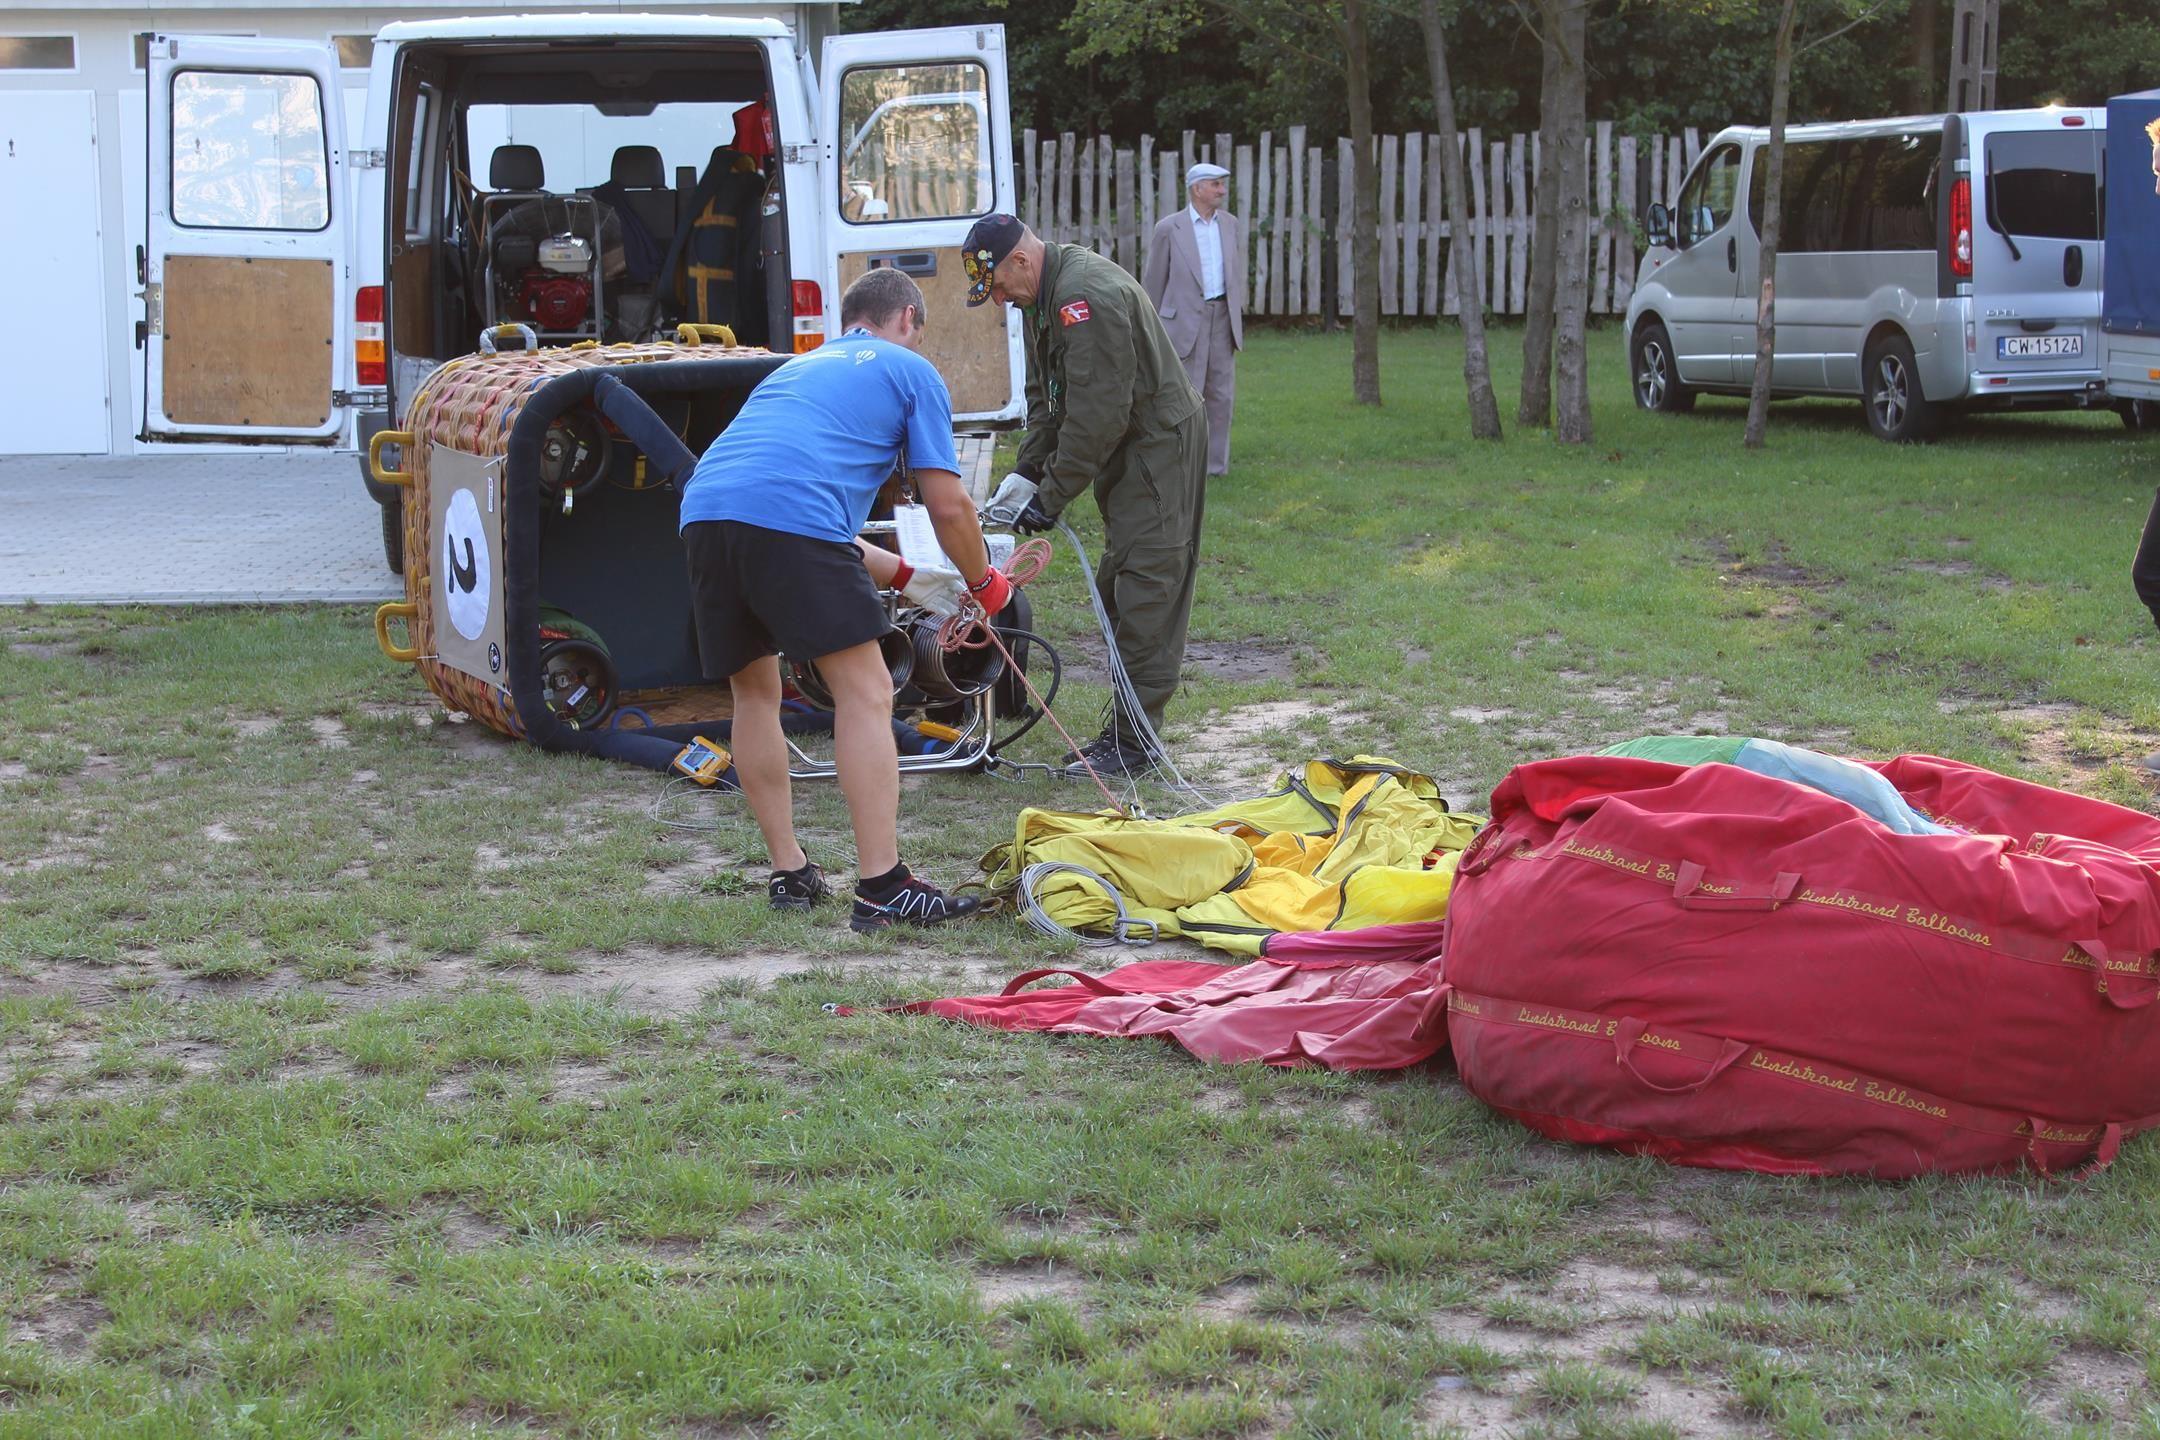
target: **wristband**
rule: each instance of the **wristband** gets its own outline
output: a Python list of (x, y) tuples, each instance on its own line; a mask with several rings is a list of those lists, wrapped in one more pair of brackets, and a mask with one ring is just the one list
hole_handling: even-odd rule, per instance
[(994, 567), (986, 567), (985, 574), (980, 581), (969, 584), (967, 588), (970, 593), (980, 593), (989, 588), (998, 572)]
[(889, 588), (902, 591), (914, 576), (914, 567), (902, 558), (898, 563), (898, 567), (889, 583)]

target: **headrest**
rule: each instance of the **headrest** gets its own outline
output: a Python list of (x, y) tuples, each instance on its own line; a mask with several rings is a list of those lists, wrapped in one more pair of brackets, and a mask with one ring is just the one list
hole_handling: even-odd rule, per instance
[(507, 144), (496, 147), (491, 157), (489, 187), (497, 191), (539, 191), (545, 188), (544, 164), (539, 150), (534, 146), (519, 144)]
[(614, 150), (611, 166), (611, 184), (626, 189), (665, 189), (667, 184), (664, 162), (659, 148), (649, 145), (625, 145)]

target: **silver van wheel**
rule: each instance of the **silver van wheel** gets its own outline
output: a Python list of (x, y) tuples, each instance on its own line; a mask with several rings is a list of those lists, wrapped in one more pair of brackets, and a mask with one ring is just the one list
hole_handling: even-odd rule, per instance
[(1871, 401), (1876, 411), (1878, 429), (1885, 432), (1895, 432), (1902, 426), (1909, 406), (1910, 381), (1901, 357), (1894, 353), (1883, 353), (1877, 360), (1878, 384)]
[(1696, 393), (1678, 377), (1670, 339), (1664, 326), (1655, 319), (1646, 319), (1638, 329), (1630, 342), (1631, 370), (1635, 396), (1639, 408), (1661, 413), (1681, 413), (1692, 409)]
[(1929, 400), (1919, 385), (1912, 348), (1902, 334), (1886, 334), (1869, 346), (1863, 364), (1865, 383), (1864, 405), (1870, 428), (1881, 439), (1895, 443), (1925, 441), (1933, 436), (1944, 417), (1944, 407)]

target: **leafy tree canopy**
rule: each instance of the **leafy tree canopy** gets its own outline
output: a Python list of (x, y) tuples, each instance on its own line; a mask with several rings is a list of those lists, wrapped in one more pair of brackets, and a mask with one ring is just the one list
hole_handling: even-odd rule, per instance
[[(1348, 132), (1339, 54), (1309, 42), (1327, 29), (1334, 3), (1244, 5), (1235, 25), (1223, 19), (1224, 0), (1075, 0), (1069, 5), (1013, 4), (1006, 0), (865, 0), (840, 11), (848, 30), (870, 30), (991, 22), (1005, 25), (1012, 61), (1015, 126), (1121, 136), (1238, 133), (1305, 123), (1319, 136)], [(1602, 0), (1593, 11), (1588, 42), (1588, 113), (1642, 132), (1766, 122), (1776, 5), (1766, 0)], [(1810, 51), (1793, 77), (1792, 122), (1926, 111), (1939, 105), (1948, 61), (1952, 0), (1803, 0), (1803, 34), (1828, 31), (1853, 12), (1867, 15), (1860, 25)], [(2012, 0), (2004, 5), (1997, 99), (2000, 105), (2096, 104), (2113, 94), (2160, 85), (2160, 10), (2148, 0)], [(1536, 129), (1539, 43), (1512, 5), (1493, 0), (1451, 0), (1449, 36), (1460, 124), (1504, 132)], [(1374, 124), (1381, 132), (1430, 129), (1432, 120), (1423, 46), (1410, 0), (1371, 0)], [(1256, 25), (1249, 11), (1275, 12)]]

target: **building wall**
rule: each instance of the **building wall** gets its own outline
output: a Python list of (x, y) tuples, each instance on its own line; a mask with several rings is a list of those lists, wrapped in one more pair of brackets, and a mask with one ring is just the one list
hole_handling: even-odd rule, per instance
[[(12, 297), (9, 313), (68, 318), (101, 337), (105, 423), (85, 427), (83, 411), (100, 369), (85, 353), (41, 354), (37, 346), (15, 345), (0, 353), (0, 390), (34, 398), (0, 410), (0, 453), (71, 453), (101, 428), (106, 453), (148, 453), (177, 448), (199, 455), (205, 447), (148, 446), (134, 439), (141, 420), (142, 356), (133, 339), (143, 311), (134, 253), (144, 234), (147, 104), (137, 36), (151, 31), (242, 35), (327, 41), (346, 36), (343, 98), (348, 148), (362, 147), (368, 38), (391, 21), (458, 16), (491, 9), (584, 11), (605, 8), (588, 0), (551, 4), (527, 0), (514, 6), (459, 5), (346, 8), (300, 5), (239, 8), (41, 9), (12, 6), (0, 16), (0, 42), (27, 37), (70, 37), (74, 49), (72, 70), (0, 69), (0, 217), (53, 215), (52, 222), (0, 240), (0, 297)], [(82, 194), (61, 195), (51, 187), (50, 171), (78, 160), (95, 169), (95, 204)], [(636, 10), (788, 14), (787, 5), (738, 6), (722, 4), (639, 3)], [(72, 270), (53, 264), (56, 245), (79, 258)], [(14, 97), (24, 92), (50, 94), (50, 102), (26, 104)], [(96, 268), (80, 263), (78, 247), (94, 245)], [(95, 125), (87, 147), (78, 132), (85, 116)], [(24, 154), (12, 165), (6, 152), (11, 138)], [(94, 209), (95, 239), (82, 229)]]

